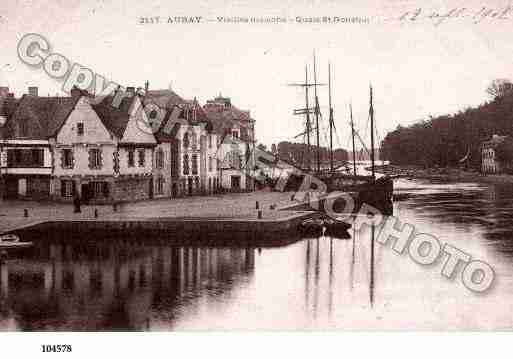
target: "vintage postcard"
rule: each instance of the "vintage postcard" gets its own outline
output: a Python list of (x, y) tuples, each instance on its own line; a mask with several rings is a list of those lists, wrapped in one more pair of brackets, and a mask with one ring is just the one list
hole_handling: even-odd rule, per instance
[[(378, 331), (510, 331), (513, 327), (513, 46), (511, 39), (513, 4), (507, 1), (273, 1), (200, 1), (196, 2), (115, 0), (53, 1), (6, 0), (0, 6), (0, 332), (75, 332)], [(39, 340), (36, 353), (74, 352), (72, 343)]]

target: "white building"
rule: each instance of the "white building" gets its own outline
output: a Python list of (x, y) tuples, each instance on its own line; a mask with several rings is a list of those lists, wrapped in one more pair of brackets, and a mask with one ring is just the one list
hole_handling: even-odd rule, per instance
[(217, 157), (219, 181), (222, 188), (229, 191), (243, 191), (254, 190), (254, 179), (252, 178), (253, 170), (247, 163), (256, 163), (251, 157), (255, 152), (255, 140), (254, 121), (251, 117), (249, 111), (242, 111), (232, 105), (229, 98), (219, 96), (213, 100), (209, 100), (204, 107), (207, 117), (213, 125), (213, 128), (218, 137), (218, 144)]

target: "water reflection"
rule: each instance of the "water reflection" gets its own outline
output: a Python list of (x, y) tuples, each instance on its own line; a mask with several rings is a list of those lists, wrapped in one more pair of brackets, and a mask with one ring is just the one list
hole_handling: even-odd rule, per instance
[(513, 191), (511, 187), (412, 181), (395, 184), (397, 189), (409, 194), (406, 200), (395, 203), (394, 213), (403, 222), (414, 224), (419, 232), (429, 233), (492, 265), (496, 273), (497, 283), (487, 295), (476, 295), (465, 288), (458, 279), (449, 280), (440, 275), (441, 265), (421, 266), (413, 262), (406, 254), (401, 255), (375, 241), (379, 228), (366, 228), (358, 233), (352, 229), (350, 240), (327, 237), (307, 238), (283, 246), (269, 248), (172, 245), (161, 242), (141, 244), (142, 240), (125, 241), (104, 238), (95, 242), (87, 241), (46, 240), (37, 244), (33, 251), (0, 265), (0, 330), (150, 330), (283, 329), (512, 329), (513, 319)]
[(95, 246), (75, 244), (47, 244), (39, 243), (32, 252), (19, 259), (9, 260), (0, 266), (1, 290), (0, 316), (11, 323), (15, 322), (18, 330), (140, 330), (149, 328), (152, 310), (165, 314), (167, 320), (172, 323), (177, 305), (184, 305), (202, 293), (206, 295), (220, 295), (236, 286), (254, 271), (255, 249), (206, 248), (188, 247), (162, 247), (117, 243), (108, 244), (99, 243)]

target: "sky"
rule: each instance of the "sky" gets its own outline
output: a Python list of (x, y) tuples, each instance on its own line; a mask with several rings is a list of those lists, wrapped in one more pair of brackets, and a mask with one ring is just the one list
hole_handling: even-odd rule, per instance
[[(105, 0), (61, 0), (49, 1), (7, 0), (0, 5), (0, 86), (9, 86), (18, 97), (27, 92), (27, 86), (38, 86), (40, 95), (63, 95), (61, 82), (51, 78), (40, 68), (30, 68), (17, 57), (17, 44), (26, 33), (42, 34), (51, 44), (51, 51), (64, 55), (73, 63), (79, 63), (124, 86), (142, 86), (149, 80), (150, 89), (171, 88), (183, 97), (191, 99), (195, 97), (202, 103), (220, 94), (230, 97), (237, 107), (250, 111), (256, 122), (257, 140), (267, 145), (292, 139), (304, 129), (304, 118), (292, 114), (294, 108), (304, 107), (304, 91), (286, 84), (304, 81), (305, 64), (312, 68), (314, 50), (316, 54), (319, 82), (328, 82), (328, 61), (332, 67), (332, 94), (336, 128), (335, 147), (350, 148), (349, 108), (351, 102), (356, 126), (365, 141), (369, 138), (368, 119), (369, 85), (373, 86), (377, 130), (379, 139), (399, 125), (406, 125), (437, 115), (455, 112), (488, 101), (485, 88), (495, 78), (513, 78), (513, 42), (511, 38), (513, 12), (507, 12), (503, 19), (473, 17), (484, 7), (501, 13), (510, 4), (506, 1), (410, 1), (406, 0), (374, 1), (283, 1), (271, 0), (226, 2), (217, 0), (183, 2), (164, 0), (137, 1)], [(366, 23), (354, 24), (297, 23), (296, 17), (306, 18), (318, 16), (367, 18)], [(274, 24), (220, 23), (216, 17), (276, 17), (286, 17), (287, 23)], [(438, 25), (426, 15), (435, 12), (441, 14), (464, 7), (460, 16), (448, 19)], [(318, 89), (320, 105), (323, 112), (322, 127), (327, 128), (328, 100), (327, 86)], [(200, 24), (166, 23), (169, 16), (202, 16)], [(414, 20), (399, 20), (406, 11), (413, 14), (420, 7), (422, 13)], [(159, 24), (141, 23), (141, 18), (149, 18), (160, 16)], [(326, 144), (326, 131), (322, 131), (321, 141)]]

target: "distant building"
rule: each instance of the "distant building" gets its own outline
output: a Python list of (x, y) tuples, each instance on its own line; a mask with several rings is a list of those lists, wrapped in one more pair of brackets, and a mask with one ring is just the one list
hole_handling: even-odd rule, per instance
[(512, 169), (513, 151), (513, 140), (508, 136), (493, 135), (489, 141), (486, 141), (481, 144), (482, 164), (482, 172), (491, 174), (504, 172)]

